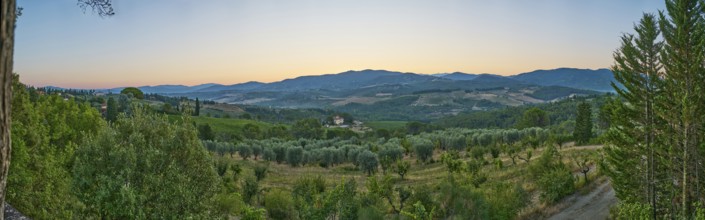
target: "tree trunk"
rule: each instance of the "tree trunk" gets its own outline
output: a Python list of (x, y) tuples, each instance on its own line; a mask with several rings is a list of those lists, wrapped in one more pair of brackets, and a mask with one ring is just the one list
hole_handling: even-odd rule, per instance
[(16, 0), (1, 0), (0, 13), (1, 20), (0, 23), (0, 84), (0, 137), (0, 202), (0, 219), (4, 219), (4, 200), (6, 192), (5, 188), (7, 180), (8, 169), (10, 164), (11, 143), (10, 134), (11, 118), (10, 114), (11, 106), (11, 83), (13, 66), (14, 34), (16, 14)]

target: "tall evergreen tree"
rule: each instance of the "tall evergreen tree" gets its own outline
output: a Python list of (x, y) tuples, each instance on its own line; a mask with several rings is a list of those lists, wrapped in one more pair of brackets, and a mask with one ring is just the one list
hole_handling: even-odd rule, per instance
[(617, 195), (621, 201), (629, 203), (646, 203), (650, 204), (652, 218), (694, 218), (696, 213), (705, 211), (705, 160), (705, 76), (705, 2), (696, 0), (666, 0), (666, 10), (659, 13), (658, 21), (653, 15), (645, 15), (640, 24), (636, 28), (637, 36), (627, 35), (622, 38), (622, 47), (615, 53), (615, 79), (624, 85), (624, 89), (616, 89), (624, 102), (613, 112), (611, 126), (608, 136), (607, 161), (607, 174), (611, 176)]
[(106, 119), (111, 122), (113, 122), (117, 120), (118, 110), (118, 105), (116, 100), (112, 97), (110, 97), (107, 102)]
[(200, 102), (198, 98), (196, 98), (195, 110), (194, 115), (195, 116), (199, 116), (200, 114)]
[(574, 133), (574, 138), (578, 144), (583, 144), (588, 143), (592, 135), (592, 113), (590, 104), (583, 102), (578, 105), (577, 109), (576, 122)]
[(673, 182), (671, 191), (672, 213), (684, 218), (692, 217), (695, 204), (699, 202), (699, 208), (704, 208), (703, 174), (703, 152), (705, 115), (705, 100), (703, 94), (705, 90), (705, 26), (703, 15), (704, 10), (702, 1), (692, 0), (667, 0), (666, 4), (667, 12), (660, 12), (660, 27), (665, 44), (661, 53), (661, 60), (664, 70), (664, 82), (660, 89), (664, 92), (656, 104), (655, 113), (667, 122), (662, 127), (660, 132), (668, 148), (670, 171), (668, 180)]
[[(653, 212), (651, 217), (656, 218), (658, 207), (656, 199), (656, 170), (663, 165), (656, 165), (662, 161), (655, 158), (659, 155), (657, 149), (655, 125), (662, 122), (655, 117), (654, 108), (655, 99), (658, 94), (657, 86), (661, 81), (659, 74), (663, 67), (658, 59), (664, 43), (657, 41), (660, 32), (657, 18), (651, 14), (644, 14), (639, 24), (634, 27), (636, 35), (627, 34), (622, 37), (622, 45), (615, 54), (615, 64), (612, 69), (616, 79), (623, 87), (612, 85), (625, 102), (617, 102), (611, 103), (617, 108), (610, 117), (612, 128), (607, 136), (608, 145), (606, 149), (609, 164), (606, 170), (612, 178), (612, 182), (619, 198), (626, 202), (649, 203)], [(647, 157), (644, 162), (632, 158), (640, 158), (643, 154)]]

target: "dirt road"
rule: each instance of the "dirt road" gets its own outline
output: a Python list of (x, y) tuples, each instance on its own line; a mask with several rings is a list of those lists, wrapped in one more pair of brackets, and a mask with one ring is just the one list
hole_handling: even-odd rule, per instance
[(606, 181), (586, 195), (573, 195), (570, 201), (573, 204), (547, 219), (554, 220), (570, 219), (581, 220), (591, 220), (606, 219), (609, 215), (609, 209), (617, 203), (614, 190), (612, 188), (609, 181)]

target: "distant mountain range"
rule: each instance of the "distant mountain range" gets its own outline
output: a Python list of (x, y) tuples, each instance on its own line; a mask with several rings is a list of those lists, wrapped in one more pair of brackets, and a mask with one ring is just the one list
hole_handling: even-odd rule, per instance
[[(194, 86), (172, 85), (149, 86), (139, 87), (144, 93), (157, 93), (170, 96), (184, 96), (233, 104), (285, 108), (315, 108), (347, 112), (366, 120), (425, 120), (457, 114), (461, 112), (484, 110), (513, 106), (551, 102), (574, 96), (592, 95), (612, 91), (610, 84), (614, 79), (612, 73), (606, 69), (591, 70), (584, 69), (561, 68), (552, 70), (539, 70), (511, 76), (503, 76), (491, 74), (474, 74), (457, 72), (436, 74), (420, 74), (378, 70), (347, 71), (342, 73), (299, 77), (270, 83), (252, 82), (230, 85), (216, 84), (212, 83)], [(118, 93), (124, 88), (113, 88), (109, 92)]]
[[(284, 91), (331, 90), (337, 91), (344, 90), (350, 90), (383, 85), (405, 85), (419, 83), (458, 81), (471, 81), (489, 83), (519, 83), (546, 86), (558, 86), (603, 92), (614, 91), (610, 84), (614, 79), (612, 72), (607, 69), (590, 70), (590, 69), (561, 68), (550, 70), (540, 70), (509, 76), (503, 76), (491, 74), (472, 74), (459, 72), (440, 74), (424, 74), (406, 73), (382, 70), (372, 70), (350, 71), (334, 74), (303, 76), (271, 83), (249, 82), (239, 84), (227, 85), (212, 83), (193, 86), (171, 85), (143, 86), (139, 88), (146, 93), (173, 94), (184, 93), (197, 93), (231, 91)], [(120, 87), (107, 90), (116, 93), (125, 87)]]

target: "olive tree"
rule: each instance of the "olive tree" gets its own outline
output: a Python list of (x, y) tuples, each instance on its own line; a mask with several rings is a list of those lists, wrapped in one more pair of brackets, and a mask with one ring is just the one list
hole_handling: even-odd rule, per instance
[(375, 173), (379, 164), (378, 160), (377, 155), (372, 152), (368, 150), (364, 151), (358, 155), (358, 159), (357, 160), (359, 165), (363, 170), (367, 172), (368, 176), (370, 176), (374, 173)]

